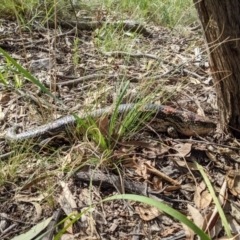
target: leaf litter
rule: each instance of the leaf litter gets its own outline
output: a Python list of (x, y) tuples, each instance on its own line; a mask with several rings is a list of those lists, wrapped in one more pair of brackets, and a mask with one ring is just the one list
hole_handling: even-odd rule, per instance
[[(222, 199), (221, 204), (227, 209), (231, 209), (230, 213), (225, 212), (232, 224), (232, 233), (237, 233), (236, 227), (239, 222), (239, 206), (235, 199), (239, 199), (239, 174), (237, 170), (239, 162), (239, 143), (226, 136), (220, 139), (211, 134), (203, 139), (173, 139), (164, 134), (153, 132), (148, 128), (133, 134), (131, 138), (120, 139), (115, 135), (111, 140), (113, 151), (101, 151), (98, 143), (94, 143), (86, 133), (80, 138), (66, 136), (54, 139), (53, 143), (38, 149), (31, 145), (19, 146), (10, 146), (4, 139), (4, 133), (0, 137), (0, 152), (5, 155), (12, 147), (17, 150), (15, 156), (2, 160), (2, 175), (0, 189), (2, 203), (0, 207), (1, 220), (0, 237), (6, 239), (21, 239), (23, 231), (33, 238), (43, 230), (48, 228), (47, 240), (66, 226), (66, 231), (61, 239), (114, 239), (168, 239), (172, 236), (187, 239), (193, 239), (193, 233), (174, 219), (149, 206), (134, 202), (118, 201), (101, 204), (83, 213), (89, 206), (115, 194), (128, 192), (152, 197), (169, 205), (183, 213), (202, 229), (211, 231), (211, 237), (223, 236), (211, 195), (192, 161), (195, 160), (203, 166), (216, 191)], [(45, 94), (40, 93), (38, 88), (19, 76), (22, 82), (21, 92), (15, 89), (13, 76), (8, 76), (8, 86), (1, 84), (1, 132), (5, 133), (12, 124), (17, 123), (22, 126), (22, 131), (29, 129), (70, 113), (99, 108), (116, 102), (123, 81), (130, 81), (130, 86), (121, 103), (136, 102), (157, 89), (152, 102), (192, 111), (200, 115), (217, 119), (216, 96), (210, 74), (202, 37), (198, 32), (190, 31), (190, 36), (194, 36), (194, 40), (189, 37), (162, 27), (146, 25), (146, 31), (152, 34), (133, 34), (129, 31), (116, 32), (114, 37), (119, 41), (119, 45), (114, 44), (106, 49), (104, 39), (106, 32), (81, 30), (80, 43), (75, 50), (75, 31), (68, 29), (56, 36), (56, 52), (52, 52), (47, 44), (49, 38), (54, 39), (54, 30), (44, 28), (44, 33), (33, 32), (32, 36), (25, 31), (21, 42), (15, 30), (16, 24), (8, 25), (6, 21), (6, 37), (2, 36), (0, 46), (7, 51), (41, 82), (48, 86), (57, 83), (50, 91), (59, 96), (64, 103), (65, 108), (57, 104)], [(104, 118), (96, 123), (100, 133), (106, 137), (109, 129), (109, 118)], [(54, 228), (65, 216), (70, 216), (64, 223)], [(82, 214), (73, 224), (67, 227), (77, 214)], [(26, 47), (27, 56), (24, 55), (23, 42)], [(48, 57), (50, 52), (56, 59)], [(28, 154), (22, 154), (27, 148)]]

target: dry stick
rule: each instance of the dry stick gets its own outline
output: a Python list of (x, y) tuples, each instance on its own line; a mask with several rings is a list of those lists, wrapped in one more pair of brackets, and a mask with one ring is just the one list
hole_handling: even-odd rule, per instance
[(59, 221), (62, 214), (61, 211), (63, 211), (59, 208), (53, 213), (53, 217), (52, 219), (48, 225), (47, 230), (46, 229), (47, 234), (41, 239), (44, 240), (49, 240), (53, 239), (54, 233), (55, 232), (56, 226)]
[(17, 88), (17, 92), (23, 97), (29, 98), (30, 99), (34, 102), (36, 102), (34, 103), (42, 108), (43, 107), (50, 109), (57, 109), (61, 108), (62, 110), (62, 108), (66, 110), (67, 108), (68, 110), (68, 107), (64, 105), (60, 106), (62, 107), (56, 106), (55, 106), (49, 103), (42, 99), (40, 101), (40, 98), (37, 98), (30, 94), (26, 93), (25, 93), (22, 91), (18, 89)]
[[(199, 109), (200, 109), (202, 114), (200, 115), (203, 115), (205, 117), (204, 111), (203, 111), (202, 107), (201, 107), (199, 102), (197, 98), (193, 97), (195, 98), (192, 98), (189, 93), (188, 95), (182, 92), (181, 94), (182, 94), (186, 97), (190, 99), (191, 101), (195, 102), (195, 103)], [(190, 92), (189, 89), (188, 92)]]
[[(112, 79), (116, 79), (120, 77), (126, 77), (126, 75), (114, 75), (98, 74), (91, 74), (93, 75), (89, 75), (75, 79), (63, 82), (60, 82), (56, 84), (59, 86), (64, 86), (75, 85), (88, 80), (92, 80), (98, 78)], [(139, 78), (128, 76), (129, 79), (127, 80), (132, 81), (139, 81)]]
[(1, 231), (0, 238), (1, 238), (5, 235), (11, 231), (12, 234), (12, 229), (16, 228), (17, 226), (17, 224), (13, 224), (11, 225), (7, 228), (6, 229)]
[[(160, 60), (165, 64), (167, 64), (173, 66), (175, 68), (179, 68), (184, 64), (180, 64), (179, 66), (169, 62), (165, 60), (162, 60), (158, 57), (156, 55), (140, 53), (135, 54), (131, 53), (129, 53), (121, 51), (115, 51), (111, 52), (101, 52), (105, 55), (110, 56), (120, 57), (127, 56), (138, 58), (149, 58), (157, 60)], [(205, 78), (197, 74), (186, 69), (183, 69), (183, 73), (184, 72), (200, 79), (204, 79)]]
[(162, 238), (160, 239), (164, 240), (172, 240), (185, 239), (186, 238), (186, 234), (184, 230), (181, 230), (176, 233), (168, 237)]
[[(144, 77), (135, 77), (127, 75), (122, 74), (116, 75), (118, 74), (113, 75), (101, 74), (93, 74), (85, 76), (67, 81), (63, 82), (58, 82), (57, 85), (60, 86), (64, 86), (75, 85), (81, 83), (85, 81), (92, 80), (96, 78), (100, 78), (109, 79), (107, 80), (113, 79), (124, 78), (131, 82), (138, 82), (144, 79), (147, 80), (155, 80), (163, 77), (172, 72), (172, 70), (163, 74), (154, 76)], [(59, 76), (57, 77), (62, 77), (67, 78), (67, 76)], [(47, 86), (49, 85), (47, 84), (46, 84)]]
[(10, 217), (7, 215), (7, 217), (4, 213), (0, 213), (0, 219), (4, 219), (12, 221), (12, 222), (16, 222), (22, 224), (28, 224), (33, 226), (34, 225), (36, 224), (33, 222), (29, 222), (18, 220), (14, 218)]
[(148, 58), (152, 59), (159, 60), (159, 59), (160, 58), (155, 55), (150, 54), (138, 53), (131, 53), (120, 51), (115, 51), (111, 52), (101, 52), (105, 55), (108, 56), (118, 57), (122, 57), (127, 56), (137, 58)]
[[(141, 34), (144, 36), (149, 37), (153, 37), (153, 36), (144, 26), (137, 22), (129, 20), (112, 22), (101, 21), (83, 22), (79, 22), (68, 20), (63, 21), (60, 19), (59, 18), (57, 24), (64, 28), (71, 28), (71, 30), (73, 26), (76, 26), (78, 30), (82, 30), (93, 31), (100, 28), (104, 25), (111, 26), (117, 28), (120, 26), (121, 26), (123, 30), (128, 31), (129, 31)], [(54, 24), (53, 22), (49, 22), (48, 24), (49, 26), (53, 26)]]
[(190, 28), (191, 31), (195, 31), (201, 29), (201, 25), (200, 24), (194, 27)]
[(31, 45), (29, 45), (25, 47), (26, 49), (33, 50), (37, 50), (41, 52), (51, 53), (51, 50), (50, 49), (39, 46)]
[(147, 166), (147, 171), (148, 171), (154, 174), (159, 177), (160, 177), (166, 181), (167, 181), (174, 185), (178, 185), (176, 186), (180, 185), (178, 181), (176, 181), (163, 173), (154, 168), (147, 163), (144, 164)]
[[(53, 37), (55, 38), (59, 38), (75, 32), (76, 28), (71, 29), (70, 31), (60, 34), (59, 34)], [(44, 40), (39, 40), (31, 43), (31, 44), (26, 46), (27, 48), (32, 46), (36, 44), (44, 43), (50, 41), (50, 39), (42, 39)]]
[(218, 161), (216, 156), (214, 156), (216, 155), (210, 152), (211, 151), (207, 151), (205, 152), (207, 156), (212, 162), (216, 164), (216, 166), (226, 171), (233, 170), (233, 167), (231, 167), (221, 163), (222, 162)]
[[(100, 184), (101, 184), (101, 187), (115, 187), (118, 192), (121, 188), (122, 189), (120, 177), (116, 175), (105, 174), (102, 172), (98, 170), (94, 171), (91, 170), (87, 172), (79, 172), (75, 173), (74, 178), (81, 181), (82, 182), (90, 182), (90, 180), (93, 185)], [(145, 187), (143, 183), (137, 182), (133, 182), (125, 179), (121, 179), (123, 180), (123, 186), (126, 192), (130, 192), (136, 194), (147, 195), (147, 190), (146, 185)]]
[(0, 155), (0, 160), (3, 160), (8, 158), (13, 155), (14, 155), (15, 151), (10, 151), (10, 152), (3, 154)]
[(206, 77), (203, 77), (197, 74), (186, 69), (183, 69), (183, 73), (184, 72), (188, 74), (193, 75), (195, 77), (200, 78), (198, 79), (202, 80)]
[[(121, 184), (119, 176), (115, 175), (108, 175), (98, 170), (96, 171), (89, 170), (91, 171), (85, 172), (76, 172), (74, 176), (75, 179), (82, 182), (90, 182), (94, 185), (99, 184), (101, 184), (101, 187), (109, 187), (109, 186), (117, 188), (118, 190), (121, 189)], [(128, 181), (130, 180), (123, 179), (123, 181), (124, 187), (126, 192), (129, 192), (135, 194), (140, 194), (145, 196), (150, 195), (148, 196), (155, 195), (153, 196), (163, 193), (161, 192), (165, 190), (165, 188), (161, 190), (157, 191), (152, 190), (147, 188), (146, 184), (138, 182)], [(169, 203), (170, 202), (185, 202), (190, 203), (189, 201), (185, 200), (171, 199), (163, 195), (161, 195), (161, 199), (165, 200)]]
[(206, 140), (200, 141), (202, 140), (187, 139), (174, 139), (174, 141), (181, 142), (186, 142), (193, 143), (191, 142), (198, 143), (202, 143), (208, 145), (213, 145), (223, 147), (230, 148), (228, 149), (240, 150), (240, 148), (238, 147), (236, 147), (225, 145), (212, 142), (210, 142)]
[[(174, 70), (172, 70), (163, 74), (154, 76), (144, 77), (135, 77), (123, 75), (124, 74), (117, 75), (95, 74), (89, 75), (75, 79), (63, 82), (60, 82), (56, 84), (59, 86), (66, 86), (78, 84), (85, 81), (90, 80), (97, 78), (113, 79), (122, 78), (126, 77), (129, 81), (134, 82), (138, 82), (142, 80), (143, 79), (149, 79), (153, 80), (161, 78), (173, 71)], [(141, 54), (143, 53), (137, 54), (132, 54), (125, 52), (120, 51), (117, 51), (113, 52), (101, 52), (105, 55), (110, 56), (122, 57), (125, 56), (129, 56), (139, 58), (147, 57), (152, 59), (159, 60), (159, 57), (156, 56), (151, 54)], [(191, 72), (188, 70), (186, 70), (187, 73), (192, 75), (201, 79), (203, 79), (204, 78), (195, 73)], [(181, 64), (178, 66), (163, 60), (164, 63), (172, 66), (176, 68), (180, 68), (183, 64)]]
[[(43, 47), (37, 46), (41, 43), (44, 43), (49, 41), (49, 39), (42, 39), (44, 40), (40, 40), (33, 42), (32, 42), (27, 45), (28, 43), (23, 43), (23, 42), (19, 44), (15, 45), (10, 45), (12, 46), (5, 44), (0, 44), (0, 47), (5, 48), (14, 48), (14, 49), (25, 46), (25, 49), (34, 49), (46, 52), (50, 52), (51, 50)], [(74, 28), (69, 31), (65, 33), (60, 34), (55, 36), (57, 38), (59, 38), (66, 35), (73, 33), (76, 29), (77, 28)], [(1, 39), (4, 40), (6, 42), (18, 42), (23, 40), (21, 39), (12, 39), (6, 38), (8, 39)]]

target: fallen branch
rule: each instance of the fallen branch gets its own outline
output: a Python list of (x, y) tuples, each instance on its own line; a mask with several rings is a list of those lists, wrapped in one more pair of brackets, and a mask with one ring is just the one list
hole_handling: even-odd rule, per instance
[[(79, 172), (75, 173), (74, 178), (77, 182), (78, 181), (86, 183), (90, 183), (90, 182), (94, 185), (98, 185), (102, 187), (103, 188), (107, 188), (111, 187), (116, 188), (119, 192), (123, 193), (128, 192), (128, 193), (137, 194), (145, 196), (150, 196), (151, 198), (154, 194), (154, 198), (156, 198), (160, 201), (165, 201), (169, 204), (171, 204), (171, 202), (183, 202), (190, 203), (189, 201), (185, 200), (175, 199), (168, 197), (161, 193), (165, 192), (165, 188), (161, 189), (163, 190), (155, 191), (148, 188), (146, 183), (136, 182), (130, 181), (125, 179), (121, 179), (117, 176), (112, 174), (105, 174), (98, 170), (95, 171), (91, 170), (87, 172)], [(124, 188), (124, 192), (119, 190), (123, 188)], [(180, 185), (179, 188), (181, 188)]]
[[(131, 53), (120, 51), (114, 51), (112, 52), (102, 52), (104, 55), (116, 57), (122, 57), (127, 56), (137, 58), (148, 58), (157, 60), (161, 61), (165, 64), (167, 64), (175, 68), (176, 69), (182, 68), (183, 67), (185, 63), (179, 64), (181, 65), (176, 65), (165, 60), (163, 60), (157, 56), (152, 54), (136, 53)], [(187, 74), (193, 75), (193, 76), (198, 78), (202, 80), (205, 78), (199, 75), (194, 72), (192, 72), (186, 69), (183, 69), (182, 71)]]
[[(81, 31), (84, 30), (89, 31), (93, 31), (99, 28), (100, 28), (106, 24), (106, 25), (111, 27), (116, 28), (122, 27), (123, 30), (133, 32), (140, 34), (141, 34), (146, 37), (152, 37), (152, 35), (149, 31), (148, 32), (144, 26), (137, 22), (129, 20), (112, 22), (96, 21), (89, 22), (85, 22), (77, 21), (79, 22), (73, 21), (61, 21), (60, 18), (57, 22), (57, 25), (59, 25), (64, 28), (70, 28), (77, 27), (77, 29)], [(53, 22), (48, 22), (48, 26), (53, 27), (55, 27), (55, 23)]]
[[(103, 188), (114, 187), (118, 190), (124, 188), (124, 191), (127, 192), (139, 194), (146, 196), (148, 195), (148, 193), (154, 194), (158, 194), (162, 192), (163, 191), (155, 191), (147, 188), (147, 185), (143, 183), (130, 181), (125, 179), (122, 179), (118, 176), (111, 174), (105, 174), (98, 170), (96, 171), (89, 170), (91, 171), (85, 172), (77, 172), (74, 177), (78, 180), (85, 182), (90, 182), (90, 181), (95, 185), (101, 185)], [(166, 179), (169, 180), (169, 178)]]

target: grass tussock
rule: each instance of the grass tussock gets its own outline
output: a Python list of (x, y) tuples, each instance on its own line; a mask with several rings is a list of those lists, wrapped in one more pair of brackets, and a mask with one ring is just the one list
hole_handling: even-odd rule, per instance
[[(29, 0), (2, 0), (0, 7), (0, 15), (12, 19), (16, 18), (17, 15), (22, 23), (32, 22), (36, 19), (54, 20), (55, 13), (59, 19), (73, 20), (77, 16), (79, 20), (89, 19), (89, 15), (94, 20), (99, 20), (104, 16), (101, 12), (111, 13), (111, 18), (122, 19), (127, 19), (154, 22), (158, 25), (173, 27), (177, 25), (188, 25), (197, 20), (195, 9), (191, 0), (155, 0), (151, 1), (145, 0), (138, 1), (134, 0), (127, 0), (119, 1), (107, 0), (101, 1), (97, 0), (91, 1), (85, 1), (59, 0), (55, 2), (48, 0), (41, 1), (35, 0), (27, 1)], [(84, 18), (86, 14), (88, 17)]]

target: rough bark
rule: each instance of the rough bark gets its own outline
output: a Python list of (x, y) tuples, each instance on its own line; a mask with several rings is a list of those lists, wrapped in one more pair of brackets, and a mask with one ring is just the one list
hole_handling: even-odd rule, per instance
[(240, 0), (226, 0), (222, 1), (216, 0), (192, 0), (195, 4), (200, 20), (202, 24), (206, 42), (207, 43), (212, 75), (216, 89), (219, 111), (219, 118), (222, 129), (227, 130), (229, 129), (236, 137), (240, 137), (240, 41)]

